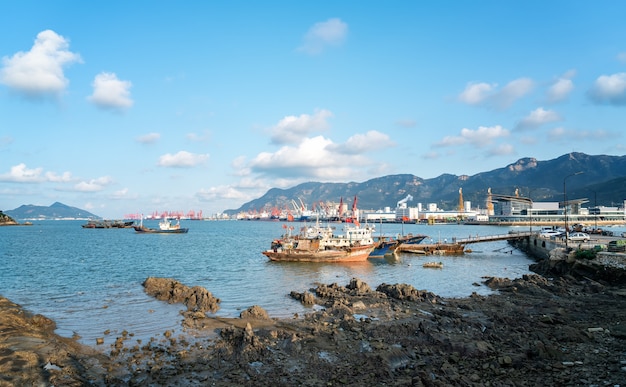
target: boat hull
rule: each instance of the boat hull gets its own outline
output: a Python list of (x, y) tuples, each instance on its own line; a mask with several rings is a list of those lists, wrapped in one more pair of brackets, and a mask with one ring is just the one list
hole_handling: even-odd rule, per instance
[(296, 249), (274, 250), (263, 251), (262, 254), (266, 256), (272, 261), (289, 262), (330, 262), (334, 263), (343, 262), (362, 262), (367, 260), (374, 246), (358, 246), (342, 249), (318, 250), (300, 250)]
[(178, 234), (187, 233), (189, 229), (187, 228), (182, 228), (169, 230), (165, 230), (155, 229), (145, 227), (137, 226), (132, 227), (134, 228), (137, 233), (166, 234)]
[(428, 236), (425, 235), (411, 235), (392, 240), (383, 240), (378, 242), (374, 250), (370, 253), (370, 257), (383, 257), (386, 255), (394, 253), (399, 246), (403, 244), (411, 245), (418, 244)]

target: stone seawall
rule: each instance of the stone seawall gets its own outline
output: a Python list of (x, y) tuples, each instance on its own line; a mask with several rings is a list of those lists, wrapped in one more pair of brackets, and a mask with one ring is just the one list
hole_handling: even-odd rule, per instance
[(571, 275), (578, 278), (584, 278), (602, 282), (613, 285), (626, 284), (626, 254), (604, 251), (607, 245), (599, 241), (593, 241), (589, 243), (570, 243), (566, 252), (564, 243), (559, 240), (543, 238), (536, 236), (519, 240), (511, 240), (509, 243), (530, 255), (537, 263), (530, 266), (530, 271), (547, 276), (556, 276)]

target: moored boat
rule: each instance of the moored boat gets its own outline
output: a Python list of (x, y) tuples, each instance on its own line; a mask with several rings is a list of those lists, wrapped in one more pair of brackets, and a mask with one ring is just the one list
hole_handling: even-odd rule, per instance
[(443, 268), (443, 263), (441, 262), (427, 262), (422, 265), (425, 268)]
[(359, 225), (346, 225), (344, 235), (336, 235), (331, 227), (321, 227), (318, 222), (314, 227), (303, 227), (298, 235), (292, 236), (290, 232), (292, 228), (288, 228), (288, 233), (280, 238), (273, 241), (270, 249), (261, 253), (273, 261), (298, 262), (354, 262), (365, 261), (376, 246), (372, 236), (373, 228), (367, 225), (363, 227)]
[(399, 235), (396, 239), (384, 237), (385, 236), (378, 237), (375, 248), (370, 255), (370, 257), (383, 257), (386, 255), (394, 253), (402, 244), (418, 244), (424, 240), (428, 236), (419, 234), (417, 235), (409, 234), (405, 236)]
[(373, 245), (356, 245), (352, 247), (333, 248), (325, 249), (318, 249), (310, 245), (306, 248), (301, 246), (308, 244), (301, 240), (296, 247), (292, 249), (286, 249), (280, 248), (273, 250), (264, 251), (261, 253), (273, 261), (292, 262), (330, 262), (334, 263), (341, 262), (361, 262), (366, 260), (373, 249)]
[(143, 225), (143, 218), (140, 223), (141, 224), (133, 226), (133, 227), (137, 233), (173, 233), (177, 234), (182, 233), (187, 233), (189, 229), (187, 228), (182, 228), (180, 225), (180, 218), (176, 224), (172, 224), (169, 219), (165, 218), (159, 224), (159, 228), (157, 229), (150, 228)]

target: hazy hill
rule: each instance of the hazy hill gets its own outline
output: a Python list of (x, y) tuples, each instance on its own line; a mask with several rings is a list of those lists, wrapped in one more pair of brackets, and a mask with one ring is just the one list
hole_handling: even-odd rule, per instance
[(4, 213), (15, 219), (37, 219), (44, 220), (69, 218), (84, 219), (99, 219), (100, 217), (89, 212), (75, 207), (68, 206), (58, 202), (56, 202), (49, 206), (23, 205), (13, 210), (4, 211)]
[(244, 204), (238, 209), (229, 210), (224, 212), (231, 214), (243, 211), (291, 207), (291, 200), (301, 200), (310, 208), (316, 203), (329, 201), (338, 202), (342, 197), (344, 202), (351, 203), (355, 195), (358, 197), (358, 208), (379, 210), (386, 206), (395, 207), (397, 202), (409, 194), (413, 196), (413, 201), (409, 205), (436, 203), (441, 209), (456, 209), (459, 204), (459, 189), (462, 188), (463, 198), (472, 202), (472, 206), (484, 208), (489, 187), (493, 194), (514, 195), (517, 188), (521, 196), (529, 197), (536, 201), (563, 201), (563, 187), (565, 177), (581, 170), (583, 174), (566, 178), (566, 186), (569, 199), (580, 198), (588, 198), (592, 206), (596, 200), (598, 205), (620, 206), (626, 197), (626, 156), (589, 155), (575, 152), (551, 160), (541, 161), (529, 157), (520, 159), (514, 163), (501, 168), (471, 176), (446, 174), (430, 179), (423, 179), (413, 174), (390, 175), (369, 180), (364, 182), (332, 183), (308, 182), (286, 189), (273, 188), (261, 197)]

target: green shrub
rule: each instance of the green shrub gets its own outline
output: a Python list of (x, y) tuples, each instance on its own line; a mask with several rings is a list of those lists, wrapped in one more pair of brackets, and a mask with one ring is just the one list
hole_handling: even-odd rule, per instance
[(597, 253), (596, 249), (590, 250), (586, 249), (584, 250), (580, 250), (580, 249), (575, 252), (575, 257), (578, 259), (593, 259), (596, 257)]

